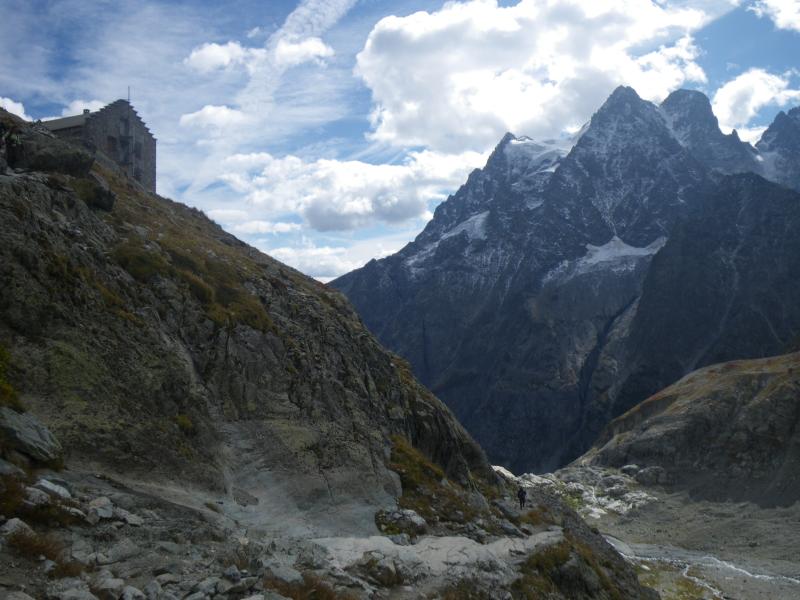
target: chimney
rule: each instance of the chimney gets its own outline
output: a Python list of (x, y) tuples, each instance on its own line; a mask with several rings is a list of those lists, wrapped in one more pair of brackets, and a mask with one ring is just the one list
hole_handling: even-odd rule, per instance
[(90, 110), (88, 109), (83, 109), (83, 115), (87, 115), (90, 114)]

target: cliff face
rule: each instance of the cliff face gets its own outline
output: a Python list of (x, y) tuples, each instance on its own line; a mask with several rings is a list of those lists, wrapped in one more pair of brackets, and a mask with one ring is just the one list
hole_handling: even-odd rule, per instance
[[(618, 88), (573, 140), (541, 143), (507, 134), (483, 168), (472, 173), (463, 187), (439, 207), (423, 232), (400, 252), (336, 279), (332, 285), (346, 293), (377, 338), (410, 361), (418, 377), (449, 405), (494, 461), (518, 471), (550, 471), (582, 454), (609, 420), (696, 367), (718, 360), (783, 352), (787, 341), (800, 332), (795, 288), (789, 281), (797, 270), (796, 255), (778, 248), (795, 248), (798, 230), (780, 224), (795, 220), (796, 195), (761, 178), (793, 185), (794, 117), (780, 114), (768, 135), (770, 155), (720, 131), (706, 96), (680, 89), (658, 106), (642, 100), (629, 88)], [(748, 320), (742, 311), (766, 316)], [(783, 164), (780, 177), (770, 165)], [(704, 298), (687, 301), (695, 291)]]
[[(342, 527), (348, 524), (347, 504), (390, 504), (399, 494), (398, 477), (387, 468), (391, 435), (400, 434), (440, 465), (457, 481), (490, 474), (483, 453), (442, 404), (415, 380), (405, 362), (384, 350), (364, 327), (342, 295), (252, 249), (223, 231), (200, 212), (149, 193), (128, 179), (84, 160), (67, 160), (80, 152), (19, 123), (24, 143), (11, 165), (34, 168), (38, 155), (49, 152), (53, 161), (43, 169), (0, 173), (0, 342), (11, 354), (7, 376), (25, 405), (51, 428), (67, 450), (70, 464), (97, 465), (125, 477), (225, 490), (244, 506), (266, 496), (282, 499), (286, 510), (339, 511)], [(9, 124), (13, 117), (3, 112), (0, 117)]]
[(633, 463), (641, 467), (657, 466), (664, 469), (673, 484), (689, 488), (697, 496), (718, 500), (748, 500), (771, 506), (792, 504), (800, 498), (800, 488), (796, 475), (800, 466), (800, 406), (796, 400), (800, 385), (800, 354), (790, 354), (766, 359), (737, 361), (714, 365), (694, 372), (646, 400), (610, 423), (594, 448), (580, 460), (585, 463), (618, 467)]

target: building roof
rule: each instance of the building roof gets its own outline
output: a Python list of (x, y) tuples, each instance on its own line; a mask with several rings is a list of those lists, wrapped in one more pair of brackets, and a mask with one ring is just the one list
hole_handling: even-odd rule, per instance
[(92, 113), (84, 113), (86, 114), (75, 115), (57, 119), (43, 121), (42, 124), (47, 128), (53, 131), (69, 128), (83, 126), (85, 123), (87, 116)]
[(121, 103), (127, 105), (133, 114), (141, 123), (144, 129), (152, 136), (152, 133), (132, 105), (127, 100), (119, 99), (96, 111), (90, 112), (86, 109), (82, 114), (44, 121), (41, 123), (51, 131), (56, 131), (70, 128), (81, 127), (85, 125), (88, 119), (97, 115), (110, 107)]

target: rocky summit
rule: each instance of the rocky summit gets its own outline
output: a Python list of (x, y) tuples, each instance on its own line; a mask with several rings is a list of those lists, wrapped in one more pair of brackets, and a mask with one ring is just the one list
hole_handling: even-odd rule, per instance
[(492, 460), (517, 472), (554, 470), (584, 453), (609, 421), (694, 369), (724, 360), (761, 357), (786, 352), (800, 332), (798, 236), (798, 108), (779, 115), (755, 147), (720, 131), (708, 98), (699, 92), (678, 90), (659, 106), (643, 100), (630, 88), (620, 87), (573, 138), (540, 142), (507, 134), (482, 168), (473, 172), (461, 188), (437, 208), (433, 218), (415, 240), (393, 256), (373, 261), (331, 283), (349, 297), (369, 328), (387, 346), (409, 360), (416, 375), (452, 408)]
[[(14, 151), (0, 156), (0, 596), (20, 600), (210, 600), (440, 598), (654, 599), (658, 594), (640, 584), (632, 567), (558, 495), (532, 489), (527, 508), (517, 507), (514, 486), (494, 474), (481, 449), (435, 396), (416, 381), (407, 362), (379, 346), (342, 294), (303, 275), (238, 241), (200, 212), (151, 193), (100, 156), (54, 138), (49, 131), (0, 111), (1, 124), (14, 132)], [(563, 154), (537, 146), (544, 173)], [(532, 186), (543, 176), (530, 172)]]

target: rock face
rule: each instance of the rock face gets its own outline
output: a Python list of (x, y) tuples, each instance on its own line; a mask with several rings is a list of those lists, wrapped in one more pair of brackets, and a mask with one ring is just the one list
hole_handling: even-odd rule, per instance
[[(409, 360), (418, 377), (449, 405), (494, 461), (517, 472), (553, 470), (583, 453), (608, 421), (698, 366), (722, 359), (760, 356), (785, 351), (785, 343), (800, 333), (798, 294), (792, 283), (796, 255), (776, 248), (796, 246), (797, 230), (780, 224), (783, 219), (793, 222), (798, 196), (746, 171), (799, 187), (794, 140), (797, 110), (778, 117), (757, 149), (720, 131), (707, 98), (698, 92), (677, 91), (658, 106), (641, 100), (631, 88), (618, 88), (572, 141), (540, 143), (506, 134), (484, 168), (474, 171), (460, 190), (439, 206), (424, 231), (401, 251), (337, 279), (331, 284), (346, 294), (379, 340)], [(714, 319), (703, 323), (704, 306), (684, 299), (697, 282), (707, 296), (716, 293), (721, 301), (713, 304)], [(751, 327), (759, 330), (758, 340), (732, 341), (747, 329), (739, 307), (767, 314)], [(695, 333), (686, 323), (701, 323), (702, 338), (686, 344), (693, 352), (679, 355), (671, 336), (691, 338)], [(675, 254), (683, 238), (687, 244), (679, 266)], [(765, 227), (773, 227), (774, 247), (764, 238)], [(741, 260), (748, 262), (748, 275), (737, 275)], [(659, 321), (672, 308), (680, 317)], [(757, 206), (759, 197), (769, 198), (761, 212)], [(769, 303), (783, 311), (776, 321)], [(691, 250), (687, 236), (699, 236)], [(782, 164), (780, 177), (769, 165)], [(767, 291), (774, 282), (783, 292)], [(735, 306), (722, 300), (737, 297)], [(774, 330), (766, 339), (761, 330)]]
[(594, 448), (579, 460), (583, 463), (617, 467), (633, 463), (644, 468), (639, 472), (664, 473), (664, 477), (642, 481), (648, 484), (671, 482), (675, 485), (687, 488), (699, 497), (717, 500), (748, 500), (769, 506), (794, 504), (800, 497), (800, 487), (796, 475), (800, 467), (800, 404), (796, 401), (800, 383), (800, 353), (764, 359), (736, 361), (714, 365), (694, 372), (649, 398), (610, 423)]
[[(294, 513), (313, 523), (317, 517), (340, 528), (370, 526), (375, 506), (391, 504), (399, 492), (396, 475), (387, 468), (390, 435), (402, 435), (458, 480), (492, 475), (481, 450), (435, 397), (416, 382), (405, 362), (385, 351), (365, 329), (343, 296), (252, 249), (224, 231), (198, 211), (145, 192), (119, 174), (95, 165), (92, 179), (68, 169), (39, 172), (35, 163), (14, 163), (19, 168), (0, 177), (0, 342), (12, 356), (7, 376), (31, 414), (42, 420), (67, 449), (70, 465), (98, 465), (131, 479), (174, 482), (211, 491), (240, 510), (239, 519), (264, 518), (257, 508), (268, 506), (275, 517)], [(117, 200), (97, 205), (95, 193), (101, 179)], [(41, 134), (36, 143), (54, 144), (41, 152), (60, 156), (61, 143)], [(346, 508), (361, 504), (372, 507), (367, 518)], [(336, 522), (322, 515), (337, 514)]]

